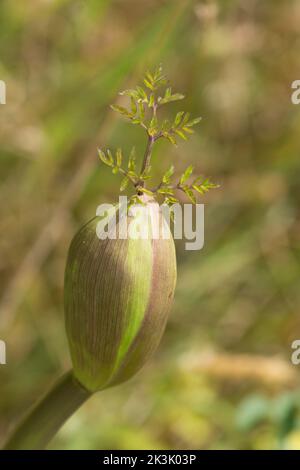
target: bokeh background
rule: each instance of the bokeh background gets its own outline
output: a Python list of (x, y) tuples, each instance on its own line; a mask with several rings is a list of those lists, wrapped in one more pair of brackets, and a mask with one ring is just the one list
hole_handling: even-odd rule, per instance
[(4, 438), (20, 416), (70, 365), (63, 320), (63, 274), (69, 243), (76, 230), (94, 215), (98, 203), (117, 201), (120, 180), (98, 161), (96, 150), (98, 146), (123, 147), (126, 153), (134, 143), (140, 153), (145, 146), (145, 137), (142, 130), (125, 122), (109, 109), (118, 91), (138, 83), (145, 69), (161, 62), (176, 91), (186, 93), (186, 101), (169, 105), (170, 114), (183, 108), (203, 117), (197, 133), (186, 143), (173, 147), (167, 142), (158, 144), (154, 154), (154, 172), (157, 177), (174, 161), (179, 172), (192, 162), (200, 174), (208, 175), (223, 186), (202, 198), (206, 206), (205, 246), (202, 251), (185, 251), (182, 243), (177, 243), (178, 267), (178, 285), (173, 309), (163, 341), (153, 360), (129, 383), (96, 395), (74, 415), (50, 444), (50, 449), (251, 449), (300, 448), (300, 420), (299, 367), (291, 364), (291, 342), (300, 337), (300, 295), (299, 146), (300, 108), (291, 103), (291, 82), (300, 78), (299, 47), (300, 5), (298, 1), (222, 0), (38, 0), (22, 1), (0, 0), (0, 78), (7, 82), (7, 104), (0, 107), (0, 230), (0, 338), (7, 342), (7, 366), (0, 366), (0, 440)]

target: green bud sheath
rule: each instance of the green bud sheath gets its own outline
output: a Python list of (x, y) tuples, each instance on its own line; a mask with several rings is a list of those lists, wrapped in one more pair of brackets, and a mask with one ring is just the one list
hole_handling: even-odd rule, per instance
[[(65, 275), (65, 305), (66, 329), (69, 342), (75, 377), (86, 389), (93, 392), (122, 382), (128, 379), (138, 371), (157, 348), (163, 333), (174, 294), (176, 279), (176, 260), (174, 242), (171, 234), (164, 240), (161, 234), (157, 237), (117, 239), (99, 239), (96, 232), (100, 217), (95, 217), (76, 234), (70, 246)], [(160, 227), (164, 222), (157, 203), (151, 202), (152, 209), (157, 215), (157, 222)], [(129, 218), (130, 223), (135, 222), (135, 215)], [(124, 225), (121, 218), (117, 227)]]

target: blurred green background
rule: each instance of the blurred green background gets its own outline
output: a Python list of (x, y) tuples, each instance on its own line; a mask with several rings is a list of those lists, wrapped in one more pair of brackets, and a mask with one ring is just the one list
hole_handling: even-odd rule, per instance
[(202, 199), (206, 206), (205, 247), (200, 251), (185, 251), (183, 243), (177, 243), (178, 283), (173, 310), (161, 345), (152, 361), (130, 382), (96, 395), (73, 416), (50, 445), (50, 449), (247, 449), (300, 448), (300, 416), (299, 367), (291, 365), (291, 342), (300, 337), (300, 301), (299, 142), (300, 108), (291, 103), (291, 82), (299, 78), (299, 38), (300, 5), (298, 1), (220, 0), (216, 1), (184, 0), (40, 0), (22, 1), (0, 0), (0, 78), (7, 83), (7, 104), (0, 107), (0, 231), (0, 338), (7, 342), (7, 366), (0, 366), (0, 437), (1, 441), (23, 412), (70, 364), (63, 319), (63, 277), (67, 251), (72, 236), (82, 224), (94, 216), (97, 204), (117, 201), (120, 180), (98, 161), (97, 146), (123, 147), (126, 153), (134, 143), (140, 152), (146, 143), (143, 131), (122, 120), (109, 109), (119, 90), (137, 84), (145, 70), (161, 62), (176, 91), (186, 93), (186, 101), (169, 105), (169, 113), (184, 109), (203, 118), (196, 134), (176, 148), (167, 142), (158, 144), (154, 154), (154, 171), (157, 178), (174, 160), (178, 173), (192, 162), (199, 173), (210, 176), (223, 187), (211, 192)]

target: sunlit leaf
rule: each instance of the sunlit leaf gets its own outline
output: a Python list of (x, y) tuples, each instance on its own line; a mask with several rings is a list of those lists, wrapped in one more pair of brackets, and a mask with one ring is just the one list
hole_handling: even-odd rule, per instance
[(135, 147), (133, 147), (130, 153), (128, 163), (128, 170), (135, 171), (136, 165), (136, 158)]
[(179, 126), (185, 113), (183, 112), (185, 111), (180, 111), (182, 112), (178, 112), (176, 115), (174, 122), (174, 124), (176, 127)]
[(184, 132), (179, 129), (177, 129), (176, 128), (175, 133), (180, 136), (183, 140), (187, 140), (187, 138), (184, 133)]
[(152, 91), (154, 91), (154, 88), (152, 84), (145, 78), (144, 81), (144, 83), (146, 86), (148, 88)]
[(116, 152), (116, 162), (118, 167), (120, 167), (122, 163), (122, 152), (121, 148), (118, 148)]
[(107, 153), (104, 152), (100, 149), (98, 149), (98, 153), (99, 157), (103, 163), (109, 166), (113, 166), (114, 163), (113, 158), (110, 151), (107, 151)]
[(172, 143), (172, 144), (176, 146), (177, 145), (177, 141), (176, 141), (175, 137), (168, 132), (162, 134)]
[(137, 105), (134, 98), (131, 95), (131, 110), (133, 115), (136, 114), (137, 110)]
[(150, 196), (153, 196), (153, 192), (150, 190), (144, 187), (140, 187), (138, 188), (139, 190), (140, 191)]
[(187, 127), (191, 127), (199, 123), (202, 119), (203, 118), (199, 117), (197, 118), (196, 118), (190, 121), (185, 124)]
[(164, 174), (162, 179), (163, 183), (167, 184), (169, 183), (171, 178), (174, 173), (174, 167), (172, 164), (169, 169), (164, 173), (166, 174)]
[(111, 105), (110, 107), (115, 111), (119, 113), (128, 117), (130, 115), (129, 111), (125, 108), (121, 106), (117, 105)]
[(153, 93), (151, 93), (149, 100), (149, 107), (153, 107), (154, 103), (154, 100), (155, 98)]
[(128, 177), (124, 177), (121, 182), (120, 186), (120, 190), (121, 192), (125, 190), (129, 183), (129, 181), (130, 181)]
[(193, 192), (189, 187), (185, 187), (184, 189), (183, 187), (183, 190), (187, 196), (191, 201), (194, 204), (196, 204), (196, 198)]
[(191, 164), (190, 166), (187, 167), (185, 171), (182, 175), (180, 179), (180, 183), (181, 185), (185, 183), (189, 178), (193, 172), (194, 168)]

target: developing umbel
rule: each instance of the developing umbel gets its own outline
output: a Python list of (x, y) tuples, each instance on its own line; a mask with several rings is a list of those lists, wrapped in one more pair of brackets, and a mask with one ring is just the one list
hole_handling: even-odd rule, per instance
[[(138, 371), (157, 348), (163, 333), (172, 301), (176, 282), (176, 260), (174, 242), (170, 231), (168, 237), (163, 236), (163, 230), (170, 230), (160, 211), (158, 203), (151, 201), (146, 203), (144, 209), (150, 208), (155, 225), (146, 238), (130, 236), (124, 239), (100, 239), (96, 232), (100, 218), (96, 217), (84, 226), (75, 236), (70, 246), (65, 275), (65, 305), (66, 327), (75, 376), (84, 387), (93, 392), (119, 383), (128, 379)], [(117, 228), (120, 232), (136, 222), (136, 215), (129, 215), (128, 219), (122, 218), (118, 221)], [(139, 213), (139, 223), (142, 227), (148, 220), (149, 212), (145, 210)], [(135, 213), (132, 207), (130, 213)]]

